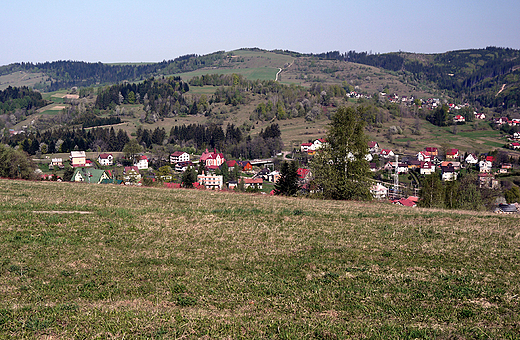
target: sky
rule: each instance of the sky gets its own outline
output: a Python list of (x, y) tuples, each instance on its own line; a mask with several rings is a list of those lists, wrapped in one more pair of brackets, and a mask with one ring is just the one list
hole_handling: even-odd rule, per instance
[(157, 62), (188, 54), (203, 55), (217, 51), (256, 47), (267, 50), (280, 49), (306, 53), (318, 53), (330, 51), (346, 52), (351, 50), (381, 53), (402, 51), (420, 53), (439, 53), (455, 50), (493, 46), (520, 49), (520, 0), (473, 1), (445, 0), (434, 1), (414, 0), (377, 1), (373, 0), (321, 0), (279, 1), (195, 0), (186, 1), (146, 0), (91, 0), (87, 1), (37, 0), (3, 1), (0, 7), (0, 66), (16, 62), (40, 62), (60, 60), (74, 60), (92, 62)]

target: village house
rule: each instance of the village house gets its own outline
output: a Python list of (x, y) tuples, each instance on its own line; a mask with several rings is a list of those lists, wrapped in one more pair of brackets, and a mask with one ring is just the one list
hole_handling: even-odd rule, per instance
[(190, 160), (190, 154), (186, 152), (180, 151), (176, 151), (170, 155), (170, 162), (171, 164), (175, 164), (181, 162), (189, 162)]
[(302, 143), (300, 146), (300, 151), (303, 152), (307, 152), (313, 149), (310, 148), (313, 146), (313, 143), (306, 142), (308, 143)]
[(442, 163), (441, 161), (441, 166), (446, 167), (452, 167), (455, 169), (453, 170), (459, 171), (461, 168), (461, 163), (457, 161), (443, 161)]
[(423, 162), (427, 161), (431, 161), (431, 154), (429, 152), (425, 151), (420, 151), (416, 156), (417, 160)]
[(441, 170), (442, 174), (441, 177), (442, 181), (453, 181), (457, 180), (457, 173), (453, 166), (441, 166)]
[(191, 161), (188, 161), (184, 162), (179, 162), (175, 164), (175, 171), (180, 172), (184, 172), (189, 167), (193, 167), (194, 165)]
[(141, 155), (138, 159), (134, 164), (139, 170), (143, 170), (148, 169), (148, 159), (145, 155)]
[(494, 175), (489, 173), (481, 173), (478, 175), (479, 181), (479, 187), (482, 188), (498, 189), (499, 187), (499, 181), (495, 179)]
[(465, 160), (466, 163), (469, 164), (476, 164), (478, 163), (478, 159), (476, 155), (471, 153), (469, 154), (468, 154)]
[(513, 149), (520, 149), (520, 143), (516, 142), (512, 142), (511, 144), (510, 142), (510, 148)]
[(457, 115), (453, 118), (453, 122), (456, 123), (464, 123), (465, 121), (465, 117), (461, 115)]
[(140, 182), (142, 178), (142, 177), (137, 166), (127, 166), (124, 168), (123, 177), (124, 183), (127, 185), (132, 184), (136, 184)]
[(208, 169), (215, 170), (220, 167), (220, 165), (226, 161), (223, 154), (222, 153), (218, 153), (217, 154), (216, 149), (212, 152), (208, 152), (208, 148), (201, 156), (199, 160), (199, 163), (201, 163), (205, 165)]
[(383, 158), (387, 159), (390, 158), (395, 157), (395, 155), (393, 151), (389, 149), (382, 149), (380, 152), (380, 156)]
[(325, 143), (326, 145), (326, 140), (322, 138), (318, 139), (316, 139), (311, 147), (314, 150), (318, 150), (322, 148)]
[(56, 167), (60, 169), (63, 169), (64, 167), (62, 158), (52, 158), (50, 163), (49, 165), (49, 169), (52, 170)]
[(448, 149), (446, 153), (446, 159), (449, 160), (454, 160), (459, 158), (459, 150), (457, 149)]
[(479, 168), (481, 173), (487, 173), (491, 172), (492, 166), (492, 162), (488, 160), (482, 160), (477, 164), (479, 164)]
[(86, 161), (86, 155), (85, 151), (71, 151), (69, 156), (71, 165), (73, 167), (82, 167), (86, 166), (87, 162)]
[(263, 178), (259, 177), (261, 178), (243, 178), (244, 182), (244, 186), (246, 189), (250, 187), (261, 189), (263, 188)]
[(202, 174), (197, 176), (197, 182), (201, 185), (208, 189), (214, 189), (218, 190), (222, 189), (224, 183), (223, 182), (223, 176), (221, 175), (216, 175), (206, 174), (203, 172)]
[(438, 156), (438, 148), (434, 147), (426, 147), (425, 150), (427, 152), (432, 156)]
[(435, 165), (431, 162), (422, 162), (420, 169), (420, 174), (423, 175), (427, 175), (431, 174), (435, 172)]
[(305, 168), (298, 168), (297, 172), (299, 180), (302, 182), (308, 182), (312, 176), (312, 174), (310, 170)]
[(273, 172), (269, 172), (266, 176), (268, 182), (276, 183), (279, 179), (281, 175), (280, 172), (276, 171), (271, 171)]
[(103, 166), (112, 166), (113, 164), (113, 160), (114, 158), (112, 154), (104, 153), (103, 153), (99, 155), (97, 160), (100, 165)]
[(375, 200), (376, 199), (385, 199), (388, 195), (388, 188), (381, 184), (382, 183), (378, 183), (374, 185), (373, 184), (370, 190)]
[(370, 153), (373, 154), (378, 154), (380, 150), (379, 144), (375, 141), (369, 141), (368, 144), (368, 148)]
[(82, 167), (76, 169), (70, 181), (77, 182), (83, 182), (93, 184), (100, 184), (104, 180), (110, 179), (109, 174), (104, 170), (84, 168)]

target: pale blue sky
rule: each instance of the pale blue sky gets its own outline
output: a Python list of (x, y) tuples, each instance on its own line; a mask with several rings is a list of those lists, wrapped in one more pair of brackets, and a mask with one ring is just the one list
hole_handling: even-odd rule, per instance
[(350, 50), (380, 52), (404, 51), (423, 53), (434, 53), (461, 49), (494, 46), (520, 49), (520, 0), (473, 1), (445, 0), (436, 1), (416, 0), (374, 1), (329, 0), (273, 1), (224, 1), (109, 0), (72, 1), (52, 0), (20, 0), (3, 2), (0, 6), (0, 65), (23, 61), (40, 62), (59, 60), (78, 60), (94, 62), (129, 62), (170, 60), (185, 54), (205, 54), (221, 50), (227, 51), (244, 47), (258, 47), (264, 49), (284, 49), (301, 52), (323, 52), (337, 50), (345, 52)]

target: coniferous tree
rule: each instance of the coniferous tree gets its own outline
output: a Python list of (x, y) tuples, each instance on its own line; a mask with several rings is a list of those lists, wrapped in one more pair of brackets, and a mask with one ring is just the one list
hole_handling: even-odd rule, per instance
[(282, 163), (280, 174), (280, 178), (278, 180), (275, 185), (275, 194), (278, 195), (292, 196), (296, 195), (299, 189), (299, 182), (297, 170), (297, 166), (295, 162), (291, 161)]

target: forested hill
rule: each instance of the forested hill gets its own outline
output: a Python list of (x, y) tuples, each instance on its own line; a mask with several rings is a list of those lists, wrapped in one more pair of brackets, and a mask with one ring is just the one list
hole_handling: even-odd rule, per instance
[[(269, 53), (285, 54), (295, 58), (303, 58), (321, 60), (330, 60), (374, 66), (392, 73), (399, 72), (404, 82), (411, 82), (443, 90), (450, 96), (459, 100), (479, 104), (486, 107), (516, 108), (520, 106), (520, 50), (508, 48), (488, 47), (484, 49), (459, 50), (436, 54), (425, 54), (398, 52), (379, 54), (351, 51), (343, 53), (335, 51), (318, 54), (305, 54), (297, 52), (278, 50)], [(92, 63), (77, 61), (59, 61), (40, 63), (18, 63), (0, 67), (0, 76), (20, 71), (46, 74), (48, 83), (40, 90), (49, 91), (68, 88), (75, 86), (84, 87), (119, 83), (123, 81), (141, 81), (152, 76), (177, 74), (197, 70), (203, 68), (211, 69), (213, 74), (216, 69), (239, 67), (236, 62), (242, 58), (232, 58), (234, 52), (219, 51), (214, 53), (201, 56), (193, 54), (182, 56), (172, 60), (155, 63), (127, 64), (114, 64)], [(253, 60), (252, 64), (240, 63), (240, 68), (257, 68)], [(246, 50), (260, 52), (269, 52), (255, 48)], [(268, 67), (284, 67), (272, 64)], [(325, 74), (323, 79), (330, 75)]]
[(474, 49), (453, 51), (437, 54), (421, 54), (402, 52), (375, 54), (351, 51), (344, 53), (336, 51), (313, 55), (319, 59), (340, 60), (373, 66), (395, 72), (400, 71), (405, 72), (416, 81), (426, 83), (434, 83), (440, 89), (446, 90), (453, 97), (472, 102), (478, 102), (485, 107), (496, 107), (501, 106), (505, 108), (518, 107), (520, 103), (520, 50), (506, 48), (488, 47), (484, 49)]
[(221, 51), (207, 55), (199, 56), (194, 54), (182, 56), (172, 60), (155, 63), (127, 64), (113, 64), (93, 63), (78, 61), (59, 61), (40, 63), (17, 63), (0, 67), (0, 75), (10, 74), (18, 71), (35, 72), (41, 72), (46, 74), (50, 79), (50, 85), (43, 90), (48, 91), (53, 91), (61, 89), (70, 88), (74, 86), (81, 87), (86, 87), (98, 84), (113, 84), (125, 81), (134, 81), (146, 79), (151, 76), (186, 72), (213, 65), (215, 61), (220, 60), (225, 57), (225, 52)]

